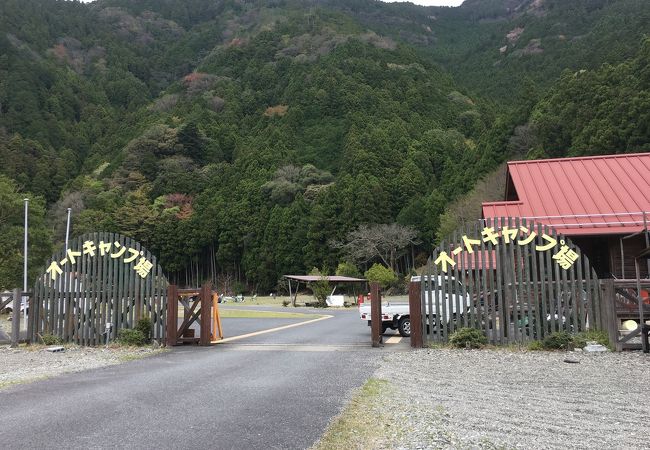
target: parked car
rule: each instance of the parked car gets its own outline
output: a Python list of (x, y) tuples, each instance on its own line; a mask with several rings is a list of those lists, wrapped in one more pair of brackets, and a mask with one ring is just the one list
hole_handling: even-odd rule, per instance
[[(409, 337), (411, 332), (409, 304), (385, 302), (382, 306), (382, 333), (389, 329), (398, 330), (401, 336), (405, 337)], [(440, 301), (446, 304), (445, 310), (446, 314), (445, 320), (448, 321), (454, 318), (459, 314), (463, 314), (466, 308), (470, 306), (471, 298), (466, 294), (464, 300), (455, 294), (452, 295), (446, 294)], [(430, 287), (428, 277), (413, 276), (410, 282), (421, 282), (423, 279), (425, 283), (425, 311), (429, 316), (428, 294), (438, 288), (443, 281), (448, 283), (449, 277), (438, 276), (436, 284)], [(371, 306), (369, 301), (359, 305), (359, 313), (361, 319), (367, 321), (369, 327), (371, 324)], [(433, 304), (432, 317), (435, 317), (437, 313), (435, 304)], [(461, 305), (462, 311), (457, 311), (457, 304)], [(452, 277), (452, 281), (460, 284), (460, 281), (456, 280)], [(459, 288), (459, 292), (463, 291)]]

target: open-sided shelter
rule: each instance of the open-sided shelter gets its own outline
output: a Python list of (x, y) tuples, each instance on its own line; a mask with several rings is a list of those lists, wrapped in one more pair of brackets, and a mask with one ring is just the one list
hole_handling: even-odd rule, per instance
[[(364, 283), (368, 281), (365, 279), (342, 276), (305, 275), (283, 275), (289, 281), (289, 291), (292, 302), (295, 305), (299, 288), (301, 283), (307, 284), (323, 280), (326, 280), (330, 283), (336, 284), (343, 283)], [(296, 282), (294, 289), (293, 282)]]

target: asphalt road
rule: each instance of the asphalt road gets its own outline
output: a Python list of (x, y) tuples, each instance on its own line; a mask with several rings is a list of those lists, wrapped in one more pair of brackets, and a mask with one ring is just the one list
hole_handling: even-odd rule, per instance
[[(340, 411), (353, 389), (362, 385), (375, 369), (378, 360), (389, 348), (371, 350), (369, 328), (359, 320), (355, 310), (328, 311), (334, 317), (305, 325), (247, 337), (211, 347), (175, 347), (171, 352), (150, 358), (14, 387), (0, 392), (0, 448), (141, 448), (292, 449), (308, 448), (322, 435), (330, 419)], [(259, 319), (259, 324), (252, 324), (250, 319), (225, 319), (226, 338), (300, 322), (295, 319)], [(404, 348), (404, 341), (393, 348)]]

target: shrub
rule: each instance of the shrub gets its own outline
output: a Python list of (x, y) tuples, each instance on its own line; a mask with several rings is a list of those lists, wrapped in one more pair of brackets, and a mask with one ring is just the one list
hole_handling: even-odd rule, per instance
[(123, 345), (135, 346), (139, 346), (146, 345), (147, 341), (142, 331), (135, 329), (121, 329), (118, 333), (118, 342)]
[(282, 301), (282, 306), (287, 307), (290, 303), (290, 301), (285, 299), (285, 300)]
[(339, 276), (344, 276), (356, 278), (361, 278), (361, 274), (357, 267), (353, 264), (349, 262), (341, 262), (337, 267), (335, 274)]
[(543, 342), (543, 347), (546, 349), (567, 349), (570, 344), (573, 344), (573, 340), (572, 335), (565, 331), (560, 331), (558, 332), (554, 332), (545, 338)]
[(539, 341), (531, 341), (528, 346), (528, 350), (533, 351), (540, 351), (544, 349), (543, 343)]
[(41, 340), (44, 345), (58, 345), (62, 344), (62, 339), (57, 336), (50, 334), (43, 334), (45, 335), (41, 335)]
[(140, 331), (145, 339), (145, 343), (150, 343), (151, 339), (152, 331), (152, 322), (150, 318), (143, 318), (138, 320), (134, 328), (136, 330)]
[(399, 279), (393, 270), (380, 264), (376, 263), (364, 273), (369, 282), (375, 282), (379, 283), (382, 288), (385, 289), (391, 284), (396, 282)]
[(322, 277), (318, 281), (310, 282), (309, 287), (312, 291), (315, 298), (317, 302), (317, 307), (327, 307), (326, 299), (330, 292), (331, 288), (325, 274), (328, 272), (324, 269), (322, 273), (319, 269), (313, 268), (309, 275), (314, 275)]
[(236, 282), (233, 282), (232, 290), (234, 294), (243, 296), (246, 290), (246, 285), (243, 283), (238, 281), (234, 281)]
[(588, 341), (594, 341), (604, 346), (609, 347), (609, 338), (607, 333), (603, 331), (599, 330), (594, 330), (590, 331), (584, 331), (577, 334), (573, 336), (573, 343), (576, 348), (584, 348), (587, 344)]
[(450, 336), (449, 343), (453, 346), (459, 348), (482, 348), (487, 342), (487, 338), (481, 330), (470, 328), (460, 328)]

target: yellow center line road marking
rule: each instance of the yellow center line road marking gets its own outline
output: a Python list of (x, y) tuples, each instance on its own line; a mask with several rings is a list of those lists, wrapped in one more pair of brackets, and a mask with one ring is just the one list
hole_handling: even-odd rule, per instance
[(403, 338), (401, 335), (396, 335), (392, 336), (385, 341), (386, 344), (396, 344), (400, 342)]
[(223, 339), (214, 343), (221, 344), (250, 337), (252, 337), (264, 334), (270, 333), (287, 329), (305, 325), (332, 318), (335, 317), (331, 315), (327, 315), (322, 317), (302, 322), (269, 329), (259, 331), (246, 334)]

